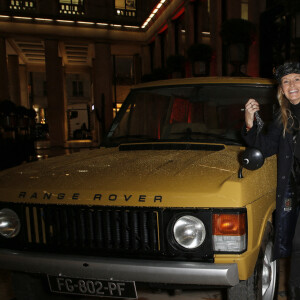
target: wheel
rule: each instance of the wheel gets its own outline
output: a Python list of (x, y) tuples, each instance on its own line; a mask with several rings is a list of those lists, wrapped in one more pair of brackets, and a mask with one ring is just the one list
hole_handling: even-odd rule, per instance
[(265, 252), (263, 259), (262, 280), (262, 299), (265, 300), (270, 300), (277, 299), (277, 295), (279, 279), (279, 261), (276, 260), (272, 261), (273, 243), (274, 242), (269, 241), (266, 247)]
[(227, 300), (273, 300), (277, 299), (277, 293), (279, 278), (279, 262), (276, 260), (272, 261), (273, 243), (272, 237), (273, 235), (272, 225), (268, 222), (265, 232), (263, 240), (257, 262), (253, 273), (250, 278), (244, 281), (240, 281), (238, 285), (232, 287), (227, 290)]

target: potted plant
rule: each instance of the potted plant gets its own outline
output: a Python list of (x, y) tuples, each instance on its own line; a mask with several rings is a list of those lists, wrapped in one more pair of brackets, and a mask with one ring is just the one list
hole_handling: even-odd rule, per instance
[(243, 19), (230, 19), (225, 21), (222, 25), (220, 34), (225, 45), (226, 44), (243, 43), (249, 47), (251, 45), (254, 40), (254, 38), (256, 31), (255, 25), (251, 22)]
[(255, 38), (256, 30), (255, 26), (252, 22), (242, 19), (230, 19), (225, 21), (222, 25), (220, 34), (222, 38), (224, 45), (227, 46), (228, 52), (228, 59), (230, 63), (234, 65), (236, 69), (233, 75), (241, 75), (240, 68), (241, 65), (247, 63), (248, 59), (249, 47), (253, 42)]
[(197, 43), (190, 46), (187, 51), (187, 55), (192, 64), (193, 77), (194, 76), (201, 76), (208, 75), (209, 73), (209, 64), (211, 60), (212, 54), (212, 49), (210, 45), (202, 43)]

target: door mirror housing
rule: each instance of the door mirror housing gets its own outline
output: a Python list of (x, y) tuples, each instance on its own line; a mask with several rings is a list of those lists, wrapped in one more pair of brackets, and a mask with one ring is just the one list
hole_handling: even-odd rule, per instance
[(242, 171), (243, 168), (245, 168), (249, 170), (256, 170), (262, 167), (264, 163), (264, 157), (261, 151), (255, 148), (248, 148), (242, 153), (241, 157), (241, 161), (240, 162), (241, 166), (239, 170), (238, 178), (243, 178)]

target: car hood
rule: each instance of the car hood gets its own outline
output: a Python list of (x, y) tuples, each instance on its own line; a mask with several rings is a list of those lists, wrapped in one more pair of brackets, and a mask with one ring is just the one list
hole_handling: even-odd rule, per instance
[[(245, 178), (239, 180), (238, 176), (239, 164), (238, 157), (243, 148), (236, 146), (224, 146), (223, 150), (216, 151), (184, 150), (152, 150), (120, 151), (116, 148), (98, 149), (52, 158), (23, 165), (0, 172), (0, 190), (2, 197), (2, 201), (38, 203), (134, 206), (187, 207), (201, 206), (212, 207), (244, 206), (258, 196), (256, 192), (249, 193), (252, 197), (247, 196), (246, 184), (258, 176), (251, 176), (254, 171), (244, 171)], [(263, 185), (261, 191), (271, 188), (275, 178), (264, 178), (266, 182), (259, 182)], [(263, 172), (264, 167), (256, 173)]]

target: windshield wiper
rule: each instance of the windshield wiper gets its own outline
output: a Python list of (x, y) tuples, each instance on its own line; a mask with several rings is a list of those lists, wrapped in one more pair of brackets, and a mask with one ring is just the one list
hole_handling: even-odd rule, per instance
[(152, 136), (142, 135), (125, 135), (123, 136), (112, 137), (110, 138), (106, 141), (110, 144), (118, 144), (126, 142), (131, 142), (136, 141), (149, 142), (158, 141), (159, 139), (151, 137)]
[(180, 140), (191, 141), (195, 141), (200, 139), (194, 138), (193, 139), (192, 135), (202, 135), (207, 137), (211, 137), (213, 139), (207, 139), (205, 140), (209, 142), (211, 141), (218, 142), (222, 142), (222, 144), (225, 140), (227, 142), (226, 144), (240, 145), (242, 144), (235, 139), (234, 139), (227, 137), (223, 134), (217, 134), (206, 132), (202, 132), (196, 131), (198, 132), (194, 132), (189, 128), (184, 132), (180, 132), (174, 134), (176, 134), (185, 135), (181, 137)]
[(237, 141), (237, 140), (220, 135), (215, 135), (217, 136), (212, 136), (214, 137), (213, 141), (216, 142), (220, 142), (224, 143), (225, 140), (226, 143), (224, 144), (231, 145), (242, 145), (242, 143)]

